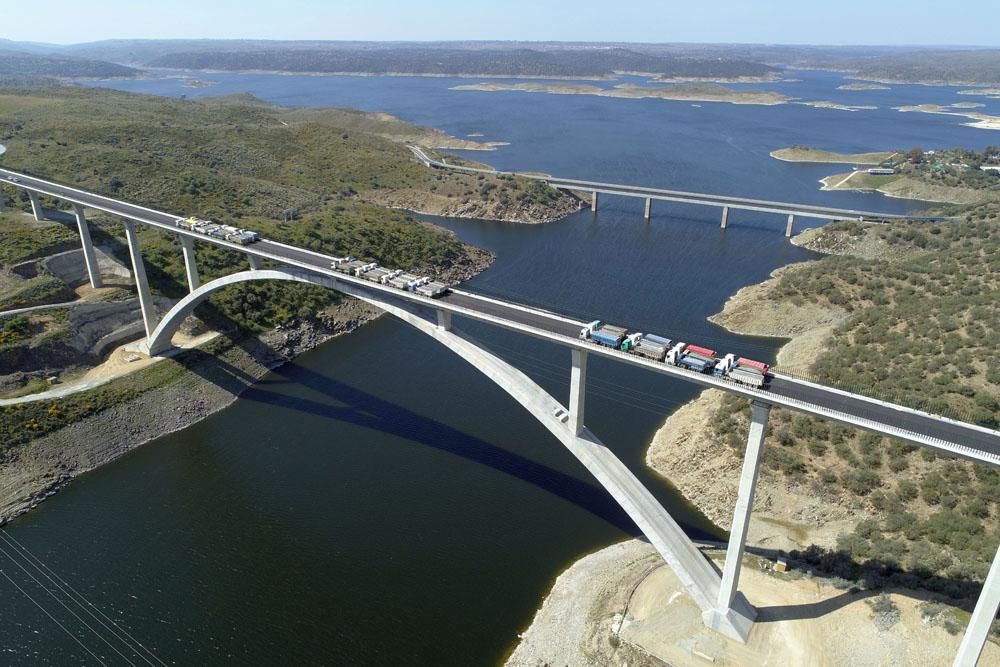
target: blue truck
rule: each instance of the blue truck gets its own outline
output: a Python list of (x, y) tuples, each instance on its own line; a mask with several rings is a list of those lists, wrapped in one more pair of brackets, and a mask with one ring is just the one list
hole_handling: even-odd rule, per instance
[(614, 348), (619, 348), (624, 340), (628, 332), (625, 328), (612, 325), (606, 324), (599, 320), (595, 320), (583, 328), (578, 336), (585, 340), (589, 339), (601, 345)]

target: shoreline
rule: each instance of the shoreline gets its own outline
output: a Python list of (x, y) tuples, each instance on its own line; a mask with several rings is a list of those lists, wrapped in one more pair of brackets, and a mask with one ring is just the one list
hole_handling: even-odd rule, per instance
[[(296, 317), (280, 327), (233, 341), (232, 345), (216, 355), (208, 355), (199, 349), (186, 350), (177, 356), (207, 355), (191, 363), (179, 377), (143, 393), (131, 400), (117, 404), (22, 445), (6, 460), (0, 462), (0, 527), (29, 512), (80, 476), (106, 465), (154, 440), (184, 429), (228, 407), (263, 377), (305, 353), (340, 336), (352, 333), (385, 314), (373, 306), (346, 296), (343, 301), (326, 308), (316, 317), (306, 320)], [(454, 280), (466, 280), (487, 269), (495, 258), (491, 253), (470, 246), (466, 264), (452, 268)]]
[[(626, 76), (648, 78), (659, 83), (761, 83), (782, 82), (779, 71), (772, 76), (702, 77), (668, 77), (657, 73), (614, 70), (611, 74), (570, 76), (566, 75), (548, 75), (469, 73), (454, 74), (448, 73), (380, 72), (349, 72), (299, 71), (258, 69), (250, 70), (231, 70), (207, 68), (180, 68), (154, 67), (138, 64), (130, 65), (144, 72), (173, 72), (219, 74), (269, 74), (289, 76), (346, 76), (369, 77), (415, 77), (438, 78), (483, 78), (566, 81), (614, 81)], [(168, 76), (158, 77), (116, 77), (120, 79), (140, 79), (173, 78)]]

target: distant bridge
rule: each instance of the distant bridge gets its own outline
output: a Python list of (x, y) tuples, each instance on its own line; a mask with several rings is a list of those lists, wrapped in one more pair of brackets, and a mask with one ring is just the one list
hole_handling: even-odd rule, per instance
[(939, 216), (915, 216), (830, 207), (702, 193), (555, 177), (533, 173), (501, 171), (450, 164), (430, 157), (420, 148), (412, 145), (408, 147), (418, 159), (428, 167), (477, 174), (518, 176), (544, 182), (557, 189), (591, 193), (591, 210), (596, 212), (601, 194), (645, 199), (644, 218), (649, 221), (652, 210), (652, 201), (657, 200), (711, 206), (722, 209), (720, 226), (723, 230), (728, 227), (730, 209), (746, 210), (787, 215), (785, 237), (792, 237), (796, 216), (827, 220), (853, 220), (864, 221), (896, 219), (935, 222), (954, 218)]
[[(84, 208), (101, 211), (123, 219), (146, 334), (145, 347), (154, 356), (172, 349), (171, 337), (185, 317), (207, 296), (230, 285), (247, 281), (278, 280), (308, 283), (331, 288), (375, 305), (446, 346), (507, 392), (564, 445), (614, 498), (664, 558), (702, 612), (705, 624), (739, 641), (747, 641), (757, 612), (737, 589), (770, 410), (777, 406), (893, 438), (950, 455), (1000, 467), (1000, 432), (775, 373), (769, 389), (754, 389), (723, 378), (698, 373), (582, 340), (577, 336), (585, 323), (563, 315), (462, 290), (434, 299), (333, 271), (331, 256), (265, 239), (245, 246), (176, 227), (181, 217), (0, 168), (0, 184), (27, 191), (36, 220), (44, 218), (39, 194), (73, 204), (88, 272), (93, 286), (101, 285)], [(584, 425), (587, 365), (590, 354), (744, 397), (751, 401), (751, 421), (725, 563), (721, 572), (697, 548), (676, 522), (619, 458)], [(570, 395), (565, 406), (521, 372), (452, 325), (454, 315), (552, 342), (570, 350)], [(143, 224), (179, 237), (190, 293), (160, 318), (152, 300), (135, 224)], [(998, 550), (954, 665), (975, 665), (1000, 604), (1000, 554)], [(194, 255), (194, 241), (209, 243), (246, 255), (249, 269), (201, 285)], [(277, 263), (277, 268), (263, 268), (263, 259)], [(0, 187), (0, 211), (5, 200)]]

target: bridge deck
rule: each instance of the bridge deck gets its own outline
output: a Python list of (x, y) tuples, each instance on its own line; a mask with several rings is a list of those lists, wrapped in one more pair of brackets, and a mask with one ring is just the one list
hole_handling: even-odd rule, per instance
[[(580, 348), (611, 359), (706, 386), (712, 387), (879, 433), (975, 460), (1000, 465), (1000, 433), (785, 376), (777, 375), (767, 391), (753, 390), (726, 380), (692, 372), (579, 340), (578, 334), (584, 323), (555, 313), (458, 290), (438, 300), (434, 300), (335, 272), (330, 268), (331, 256), (266, 240), (244, 246), (177, 228), (175, 224), (181, 217), (1, 169), (0, 178), (7, 178), (6, 183), (123, 217), (177, 234), (230, 248), (239, 252), (307, 269), (382, 295), (490, 323), (507, 329), (545, 339), (564, 346)], [(11, 183), (10, 175), (20, 180)]]
[(941, 216), (915, 216), (803, 204), (660, 188), (556, 177), (536, 174), (493, 170), (455, 165), (432, 159), (418, 147), (410, 146), (411, 151), (428, 166), (438, 168), (480, 174), (514, 175), (535, 180), (541, 180), (556, 188), (653, 199), (773, 213), (787, 214), (824, 219), (899, 219), (933, 221), (949, 219)]

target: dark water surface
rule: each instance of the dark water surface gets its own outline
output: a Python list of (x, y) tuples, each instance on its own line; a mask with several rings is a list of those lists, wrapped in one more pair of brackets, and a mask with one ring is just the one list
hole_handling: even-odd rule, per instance
[[(90, 601), (170, 662), (181, 664), (286, 664), (473, 665), (497, 663), (509, 649), (559, 572), (580, 555), (636, 533), (636, 529), (574, 459), (503, 392), (449, 351), (393, 320), (383, 319), (304, 355), (260, 383), (231, 407), (181, 432), (164, 437), (83, 478), (7, 529)], [(955, 118), (891, 111), (891, 104), (964, 101), (951, 88), (899, 86), (893, 91), (835, 92), (840, 75), (803, 73), (804, 82), (779, 84), (802, 98), (880, 104), (881, 110), (854, 113), (797, 106), (757, 107), (447, 90), (466, 79), (199, 75), (220, 83), (202, 91), (183, 88), (177, 79), (107, 83), (118, 88), (173, 95), (248, 92), (281, 104), (379, 109), (459, 135), (479, 132), (512, 145), (478, 157), (502, 168), (537, 169), (565, 175), (892, 211), (913, 209), (914, 203), (861, 194), (817, 192), (816, 180), (837, 168), (776, 162), (767, 152), (796, 142), (838, 150), (990, 144), (992, 133), (961, 126)], [(760, 281), (779, 266), (813, 256), (782, 239), (783, 219), (734, 212), (727, 233), (720, 232), (715, 210), (661, 205), (646, 225), (638, 201), (607, 198), (596, 216), (586, 211), (545, 227), (435, 219), (469, 242), (496, 251), (496, 264), (467, 287), (577, 316), (603, 319), (769, 360), (781, 342), (733, 336), (706, 321), (737, 288)], [(587, 424), (627, 463), (695, 537), (719, 533), (642, 464), (647, 443), (664, 416), (696, 395), (691, 386), (596, 360), (591, 361)], [(17, 584), (87, 646), (116, 665), (124, 662), (0, 553), (4, 624), (0, 624), (0, 664), (92, 664), (94, 659), (13, 585)], [(461, 326), (566, 400), (569, 352), (544, 343), (459, 320)]]

